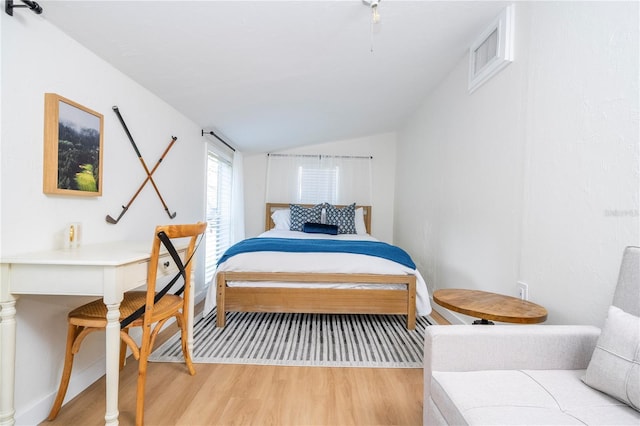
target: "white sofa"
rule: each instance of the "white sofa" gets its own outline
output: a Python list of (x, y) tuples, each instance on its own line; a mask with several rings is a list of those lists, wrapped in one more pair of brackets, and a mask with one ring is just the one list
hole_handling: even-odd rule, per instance
[(526, 325), (497, 325), (493, 326), (459, 325), (427, 327), (425, 339), (424, 378), (424, 424), (429, 425), (545, 425), (554, 424), (625, 425), (640, 425), (640, 282), (640, 247), (629, 247), (625, 250), (612, 306), (602, 331), (592, 326)]

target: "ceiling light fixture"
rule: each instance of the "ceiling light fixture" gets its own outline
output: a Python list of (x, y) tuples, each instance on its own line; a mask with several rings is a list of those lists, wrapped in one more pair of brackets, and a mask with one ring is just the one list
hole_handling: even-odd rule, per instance
[(380, 23), (380, 15), (378, 9), (379, 4), (381, 0), (362, 0), (363, 4), (371, 8), (371, 13), (370, 27), (371, 47), (371, 51), (373, 54), (373, 41), (374, 25)]
[(363, 3), (371, 8), (371, 12), (372, 16), (371, 21), (372, 24), (376, 24), (380, 22), (380, 17), (378, 9), (379, 4), (381, 0), (362, 0)]

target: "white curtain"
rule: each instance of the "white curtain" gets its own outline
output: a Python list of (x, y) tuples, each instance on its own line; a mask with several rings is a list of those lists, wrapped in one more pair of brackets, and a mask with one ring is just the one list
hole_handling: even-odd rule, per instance
[(266, 202), (297, 203), (307, 203), (312, 204), (324, 202), (329, 202), (333, 204), (349, 204), (354, 202), (363, 205), (370, 205), (372, 196), (372, 156), (309, 155), (305, 154), (268, 154), (266, 194)]
[(207, 165), (207, 194), (206, 219), (208, 224), (205, 255), (205, 278), (208, 283), (213, 276), (217, 261), (228, 247), (245, 238), (244, 217), (243, 174), (243, 157), (241, 153), (230, 148), (226, 149), (209, 141), (207, 145), (208, 160)]
[(230, 239), (232, 244), (245, 239), (245, 225), (244, 202), (243, 162), (243, 157), (242, 153), (236, 150), (233, 155), (232, 174), (231, 210), (231, 232)]

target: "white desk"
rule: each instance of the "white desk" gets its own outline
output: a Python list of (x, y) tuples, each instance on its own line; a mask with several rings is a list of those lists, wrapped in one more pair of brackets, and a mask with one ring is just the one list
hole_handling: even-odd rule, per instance
[[(105, 424), (118, 425), (119, 352), (120, 342), (119, 308), (124, 292), (145, 284), (152, 242), (144, 243), (121, 242), (83, 246), (73, 249), (56, 250), (1, 258), (0, 275), (0, 378), (0, 425), (14, 425), (14, 401), (16, 341), (16, 301), (19, 294), (46, 295), (101, 296), (107, 308), (106, 349), (106, 405)], [(171, 257), (166, 253), (159, 263), (158, 277), (174, 275), (177, 269)], [(189, 321), (189, 348), (192, 348), (193, 301), (191, 299)]]

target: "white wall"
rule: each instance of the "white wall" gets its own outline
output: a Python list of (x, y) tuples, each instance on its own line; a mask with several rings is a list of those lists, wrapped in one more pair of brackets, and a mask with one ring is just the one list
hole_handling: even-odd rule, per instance
[[(393, 197), (396, 161), (396, 134), (388, 133), (349, 140), (336, 141), (283, 151), (278, 153), (373, 156), (372, 171), (373, 188), (372, 205), (372, 235), (381, 240), (389, 243), (393, 242)], [(267, 168), (267, 157), (266, 153), (246, 155), (244, 164), (245, 192), (245, 220), (247, 237), (255, 236), (264, 231), (265, 213), (265, 184)]]
[[(204, 219), (205, 148), (199, 127), (170, 106), (69, 38), (46, 21), (44, 15), (39, 16), (27, 11), (15, 13), (13, 18), (1, 12), (1, 137), (0, 208), (1, 255), (6, 255), (60, 247), (62, 230), (69, 221), (82, 222), (82, 244), (121, 240), (151, 241), (154, 226), (158, 224), (191, 222)], [(104, 133), (103, 196), (90, 198), (46, 195), (42, 193), (44, 96), (47, 91), (57, 93), (104, 115)], [(85, 302), (84, 298), (68, 297), (22, 296), (17, 303), (16, 417), (19, 424), (33, 424), (45, 418), (55, 394), (62, 366), (66, 331), (66, 313), (73, 307)], [(146, 176), (137, 157), (112, 109), (114, 105), (118, 106), (147, 164), (152, 168), (174, 135), (179, 139), (153, 176), (168, 207), (178, 215), (173, 221), (169, 219), (152, 187), (148, 184), (117, 225), (106, 224), (105, 215), (117, 216)], [(76, 360), (69, 395), (74, 395), (104, 373), (104, 335), (89, 336)], [(196, 286), (202, 288), (203, 264), (199, 262)]]
[[(468, 59), (464, 57), (397, 136), (389, 134), (323, 144), (287, 152), (374, 156), (373, 234), (382, 240), (396, 243), (409, 251), (432, 288), (465, 287), (514, 294), (517, 279), (529, 283), (531, 299), (549, 308), (549, 323), (602, 323), (613, 289), (623, 246), (639, 243), (638, 110), (638, 3), (523, 3), (517, 2), (516, 61), (474, 93), (466, 93)], [(169, 221), (151, 186), (144, 190), (118, 225), (105, 224), (104, 215), (118, 213), (144, 178), (143, 171), (111, 108), (118, 105), (147, 163), (154, 164), (174, 134), (178, 141), (154, 176), (170, 208), (177, 211), (176, 223), (202, 219), (204, 208), (204, 147), (198, 126), (32, 13), (16, 13), (13, 18), (1, 13), (0, 243), (1, 255), (55, 247), (66, 222), (82, 221), (84, 244), (121, 239), (146, 240), (155, 224)], [(42, 194), (43, 93), (56, 92), (105, 115), (104, 184), (102, 197), (87, 199)], [(44, 419), (50, 406), (62, 366), (67, 310), (85, 301), (81, 298), (24, 296), (18, 300), (16, 404), (18, 424), (31, 424)], [(245, 186), (247, 237), (263, 231), (265, 154), (245, 157)], [(104, 372), (101, 336), (90, 336), (77, 359), (69, 395), (73, 395)]]
[(473, 288), (514, 295), (518, 279), (529, 284), (530, 299), (545, 306), (549, 312), (548, 323), (575, 323), (601, 325), (612, 297), (623, 247), (640, 244), (640, 231), (638, 214), (640, 185), (639, 171), (638, 88), (639, 28), (638, 2), (517, 2), (516, 7), (516, 27), (515, 62), (471, 95), (466, 92), (468, 57), (463, 58), (398, 135), (395, 223), (396, 243), (410, 252), (431, 288)]
[(521, 264), (521, 279), (540, 287), (540, 298), (550, 305), (550, 316), (557, 322), (575, 321), (597, 323), (604, 322), (607, 307), (611, 302), (623, 247), (640, 243), (640, 219), (638, 215), (640, 191), (639, 55), (639, 2), (613, 3), (606, 2), (576, 6), (537, 7), (532, 10), (532, 39), (529, 77), (530, 101), (526, 119), (530, 124), (525, 143), (528, 154), (525, 172), (528, 176), (524, 194), (523, 240)]

